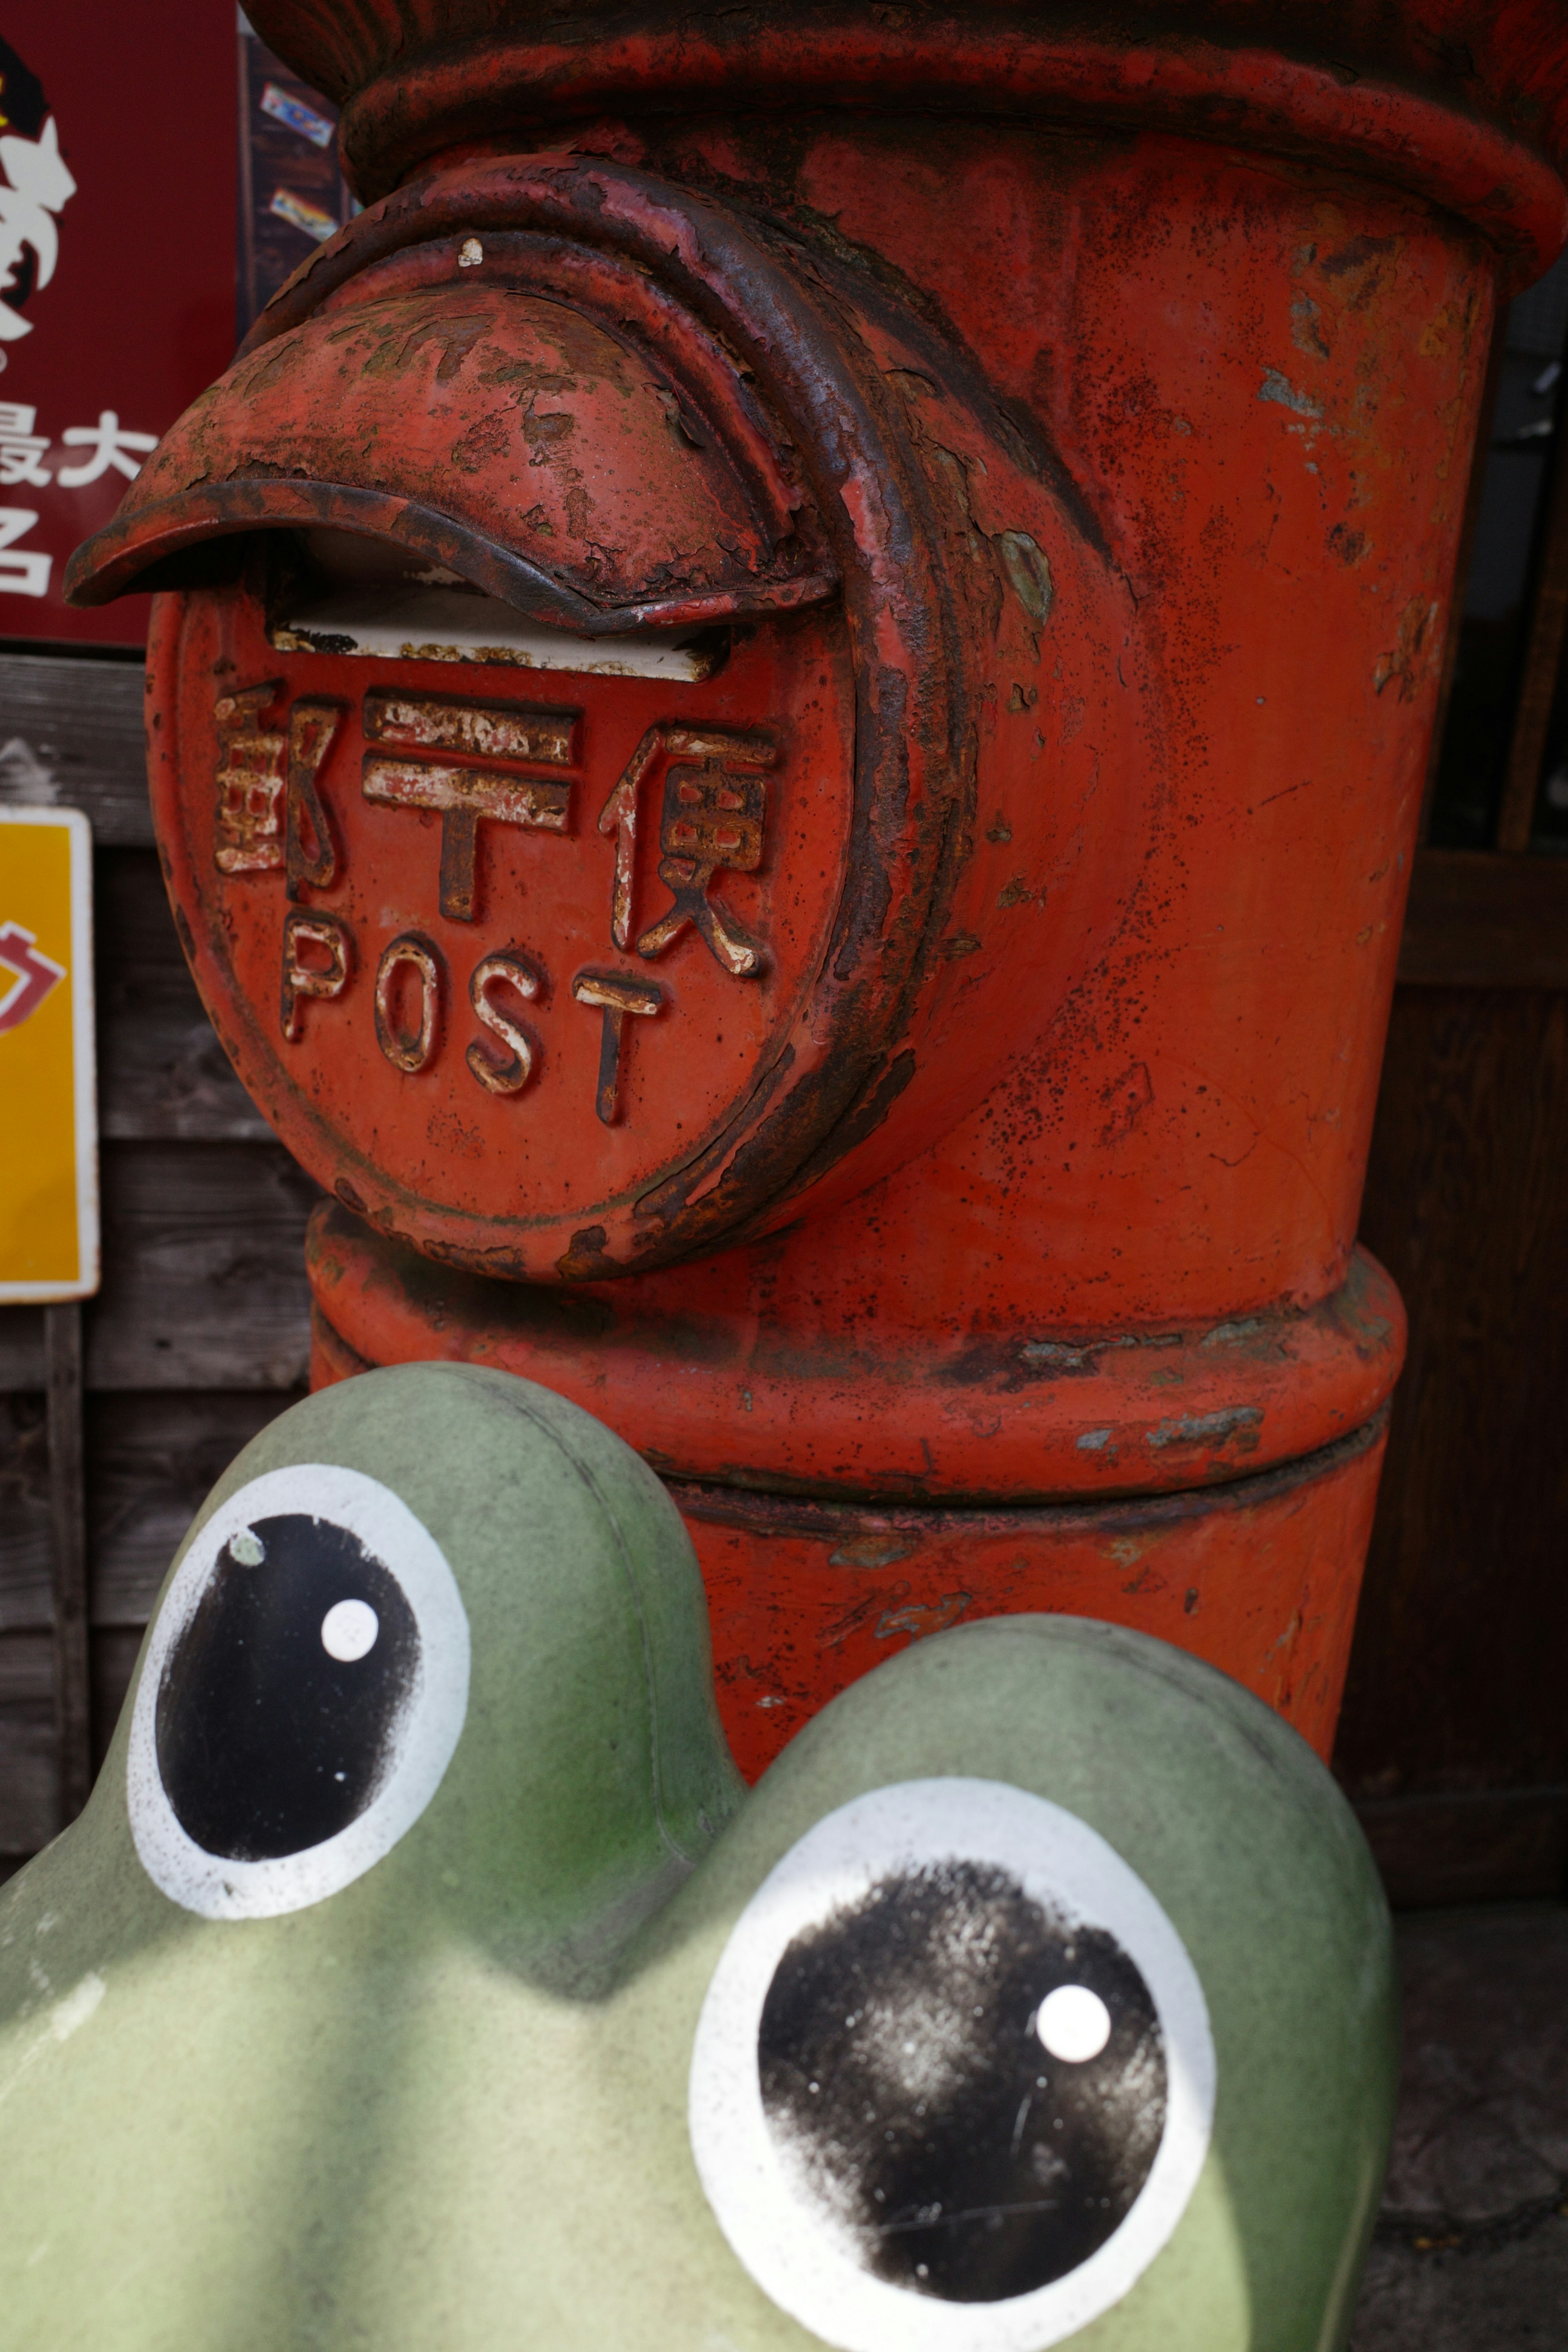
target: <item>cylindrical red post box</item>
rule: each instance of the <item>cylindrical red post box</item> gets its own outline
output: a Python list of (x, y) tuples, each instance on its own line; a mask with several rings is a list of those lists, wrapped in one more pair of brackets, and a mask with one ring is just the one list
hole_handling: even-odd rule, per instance
[(311, 1231), (319, 1378), (433, 1355), (492, 1362), (541, 1380), (603, 1416), (671, 1482), (704, 1564), (728, 1727), (751, 1771), (822, 1701), (898, 1644), (967, 1615), (1058, 1608), (1139, 1624), (1227, 1668), (1326, 1748), (1334, 1726), (1403, 1327), (1396, 1294), (1353, 1239), (1494, 300), (1550, 261), (1563, 235), (1564, 31), (1553, 8), (1215, 6), (1200, 32), (1147, 8), (779, 9), (689, 26), (589, 8), (545, 29), (521, 6), (270, 5), (250, 11), (269, 42), (344, 105), (345, 163), (368, 207), (278, 296), (231, 372), (175, 428), (73, 572), (80, 599), (163, 586), (150, 664), (153, 793), (175, 910), (206, 1003), (248, 1088), (333, 1201)]

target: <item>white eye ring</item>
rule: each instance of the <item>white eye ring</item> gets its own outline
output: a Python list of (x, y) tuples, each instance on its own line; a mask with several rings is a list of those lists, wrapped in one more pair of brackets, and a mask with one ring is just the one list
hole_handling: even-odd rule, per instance
[[(374, 1867), (418, 1819), (440, 1783), (464, 1727), (469, 1684), (470, 1640), (467, 1615), (448, 1562), (432, 1536), (399, 1496), (370, 1475), (340, 1465), (303, 1464), (264, 1474), (239, 1489), (202, 1528), (171, 1584), (148, 1639), (133, 1709), (127, 1759), (126, 1801), (135, 1849), (150, 1877), (171, 1900), (207, 1918), (235, 1920), (280, 1916), (326, 1899)], [(338, 1833), (293, 1853), (254, 1862), (212, 1853), (191, 1838), (173, 1809), (158, 1763), (157, 1706), (164, 1672), (226, 1548), (259, 1575), (267, 1571), (252, 1523), (286, 1513), (317, 1517), (349, 1530), (393, 1574), (414, 1615), (419, 1636), (419, 1663), (379, 1783), (369, 1804)], [(327, 1611), (321, 1634), (329, 1655), (352, 1659), (368, 1654), (376, 1638), (374, 1611), (353, 1601)], [(327, 1627), (348, 1612), (339, 1631), (350, 1643), (371, 1633), (362, 1648), (333, 1648)]]
[[(1097, 1832), (1061, 1806), (1005, 1783), (956, 1778), (898, 1783), (859, 1798), (820, 1821), (773, 1868), (736, 1924), (709, 1986), (696, 2035), (689, 2082), (689, 2132), (701, 2184), (730, 2247), (773, 2304), (839, 2352), (1045, 2352), (1120, 2302), (1169, 2240), (1188, 2203), (1209, 2151), (1215, 2087), (1215, 2053), (1202, 1986), (1178, 1932), (1147, 1885)], [(1109, 1930), (1142, 1974), (1157, 2012), (1166, 2060), (1166, 2120), (1151, 2170), (1120, 2226), (1079, 2267), (1027, 2293), (990, 2303), (946, 2301), (888, 2282), (861, 2266), (820, 2208), (808, 2202), (784, 2160), (764, 2113), (758, 2051), (763, 2009), (780, 1961), (795, 1938), (862, 1902), (888, 1874), (952, 1863), (990, 1865), (1009, 1873), (1030, 1899), (1085, 1927)], [(1080, 2001), (1068, 2011), (1080, 2035), (1095, 2021)]]

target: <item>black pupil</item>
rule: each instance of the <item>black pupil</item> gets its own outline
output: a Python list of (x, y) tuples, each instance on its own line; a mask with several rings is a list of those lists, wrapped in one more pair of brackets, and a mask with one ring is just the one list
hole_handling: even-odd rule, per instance
[[(208, 1853), (239, 1862), (274, 1859), (304, 1851), (340, 1832), (369, 1806), (392, 1761), (395, 1736), (416, 1675), (420, 1643), (415, 1615), (394, 1574), (345, 1528), (303, 1514), (262, 1518), (226, 1546), (164, 1667), (155, 1711), (158, 1764), (169, 1802), (186, 1833)], [(362, 1609), (339, 1609), (344, 1602), (363, 1604), (375, 1614), (374, 1630)], [(328, 1638), (338, 1650), (362, 1648), (359, 1656), (334, 1656)]]
[[(763, 2009), (757, 2055), (767, 2124), (803, 2190), (851, 2241), (863, 2268), (889, 2283), (956, 2303), (989, 2303), (1028, 2293), (1074, 2270), (1121, 2225), (1148, 2176), (1164, 2130), (1167, 2068), (1157, 2011), (1141, 1972), (1110, 1932), (1076, 1924), (1039, 1905), (1003, 1869), (954, 1861), (883, 1878), (858, 1903), (795, 1938), (779, 1962)], [(1070, 1984), (1099, 1996), (1111, 2024), (1103, 2050), (1079, 2063), (1050, 2055), (1035, 2026), (1041, 2004), (1053, 1990)]]

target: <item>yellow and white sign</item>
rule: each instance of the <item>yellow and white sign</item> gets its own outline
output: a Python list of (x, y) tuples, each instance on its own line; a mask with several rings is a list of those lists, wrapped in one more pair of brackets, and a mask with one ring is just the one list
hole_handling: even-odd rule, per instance
[(100, 1244), (92, 971), (90, 827), (77, 810), (0, 805), (0, 1302), (50, 1301), (90, 1296), (100, 1286)]

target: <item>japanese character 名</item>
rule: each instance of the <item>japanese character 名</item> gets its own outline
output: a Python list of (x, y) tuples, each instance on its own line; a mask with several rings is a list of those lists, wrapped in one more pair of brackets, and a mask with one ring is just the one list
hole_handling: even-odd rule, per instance
[[(0, 553), (0, 592), (43, 598), (47, 593), (53, 557), (49, 552), (17, 550)], [(0, 551), (8, 551), (39, 521), (37, 510), (0, 507)]]
[(128, 479), (134, 479), (140, 470), (141, 459), (131, 456), (131, 452), (149, 453), (156, 445), (157, 436), (121, 428), (115, 411), (102, 410), (96, 427), (66, 428), (60, 438), (67, 446), (91, 449), (92, 455), (79, 465), (59, 467), (57, 478), (60, 486), (71, 488), (84, 487), (103, 476), (111, 467)]
[[(36, 259), (36, 283), (40, 289), (50, 282), (58, 259), (58, 232), (53, 219), (76, 191), (76, 183), (59, 155), (55, 121), (51, 115), (36, 141), (14, 134), (0, 138), (0, 162), (9, 184), (0, 186), (0, 293), (15, 283), (26, 249), (30, 247)], [(33, 323), (7, 302), (0, 301), (0, 341), (17, 340), (32, 331)]]
[(41, 469), (38, 461), (50, 446), (47, 436), (37, 436), (34, 430), (37, 412), (33, 406), (0, 402), (0, 487), (28, 483), (46, 487), (52, 478), (48, 471)]

